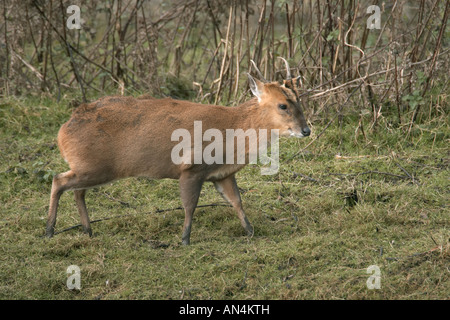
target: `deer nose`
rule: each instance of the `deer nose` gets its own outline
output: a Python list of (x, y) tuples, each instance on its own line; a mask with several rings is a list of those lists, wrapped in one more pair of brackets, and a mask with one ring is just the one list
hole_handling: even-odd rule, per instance
[(302, 127), (302, 132), (303, 136), (309, 136), (311, 132), (312, 131), (308, 128), (310, 127), (304, 127), (303, 129)]

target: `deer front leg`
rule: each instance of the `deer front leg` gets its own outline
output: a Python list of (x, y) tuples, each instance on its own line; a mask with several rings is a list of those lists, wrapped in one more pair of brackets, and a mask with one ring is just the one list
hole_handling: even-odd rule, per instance
[(193, 214), (197, 205), (200, 193), (202, 187), (203, 181), (191, 174), (183, 174), (180, 178), (180, 194), (182, 202), (185, 212), (185, 218), (182, 235), (182, 245), (189, 245)]

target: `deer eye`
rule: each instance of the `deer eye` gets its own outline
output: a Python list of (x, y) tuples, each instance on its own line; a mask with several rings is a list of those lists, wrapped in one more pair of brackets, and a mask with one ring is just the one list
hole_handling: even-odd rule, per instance
[(284, 110), (288, 109), (287, 108), (287, 105), (283, 104), (279, 104), (278, 108), (279, 106), (279, 109)]

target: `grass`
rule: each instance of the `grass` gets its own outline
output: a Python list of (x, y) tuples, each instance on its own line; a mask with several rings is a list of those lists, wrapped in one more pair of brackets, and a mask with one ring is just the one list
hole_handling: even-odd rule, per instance
[[(0, 299), (447, 299), (450, 295), (449, 266), (449, 229), (448, 118), (416, 124), (407, 137), (401, 128), (390, 129), (381, 119), (377, 129), (354, 137), (359, 121), (346, 117), (341, 128), (335, 123), (312, 145), (296, 156), (326, 126), (318, 121), (313, 123), (313, 137), (301, 140), (283, 139), (280, 144), (281, 167), (278, 175), (261, 176), (258, 166), (247, 166), (237, 176), (246, 213), (256, 232), (251, 239), (246, 236), (232, 208), (221, 206), (198, 208), (195, 213), (190, 247), (180, 246), (184, 213), (176, 208), (181, 206), (177, 181), (167, 180), (128, 179), (90, 190), (86, 197), (91, 220), (113, 217), (92, 224), (94, 235), (91, 239), (76, 229), (63, 232), (50, 239), (43, 238), (52, 176), (67, 169), (54, 142), (58, 129), (71, 115), (66, 100), (59, 103), (50, 97), (6, 99), (0, 103), (0, 258)], [(79, 221), (72, 193), (62, 195), (58, 214), (57, 231), (76, 225)], [(66, 269), (71, 265), (79, 265), (81, 272), (81, 290), (68, 290)], [(368, 279), (367, 268), (375, 264), (381, 269), (381, 290), (369, 290), (366, 285)], [(211, 184), (205, 184), (199, 204), (221, 203), (221, 199)]]

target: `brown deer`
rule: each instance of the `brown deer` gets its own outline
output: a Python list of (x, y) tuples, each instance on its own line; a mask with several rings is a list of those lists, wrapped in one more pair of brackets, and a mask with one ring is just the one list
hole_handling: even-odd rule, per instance
[(244, 212), (234, 174), (247, 164), (214, 163), (210, 164), (189, 162), (175, 164), (171, 158), (172, 151), (177, 142), (170, 138), (175, 129), (184, 128), (192, 132), (195, 120), (203, 123), (203, 130), (214, 128), (224, 132), (228, 129), (277, 129), (280, 136), (303, 137), (311, 133), (306, 123), (297, 91), (300, 78), (292, 79), (286, 62), (288, 79), (282, 84), (265, 80), (255, 65), (261, 81), (248, 74), (250, 89), (256, 97), (236, 107), (228, 107), (202, 104), (168, 98), (160, 99), (149, 97), (138, 98), (118, 96), (105, 97), (91, 103), (80, 105), (73, 113), (70, 119), (60, 128), (57, 139), (61, 154), (70, 167), (69, 171), (57, 175), (53, 178), (46, 232), (46, 236), (52, 237), (54, 233), (58, 203), (63, 191), (73, 190), (82, 225), (83, 231), (91, 236), (92, 232), (85, 202), (86, 189), (127, 177), (148, 177), (154, 179), (170, 178), (179, 180), (181, 200), (185, 211), (185, 218), (182, 235), (182, 244), (189, 244), (193, 214), (198, 202), (200, 192), (204, 181), (211, 181), (222, 196), (236, 210), (241, 223), (249, 236), (253, 236), (253, 229)]

